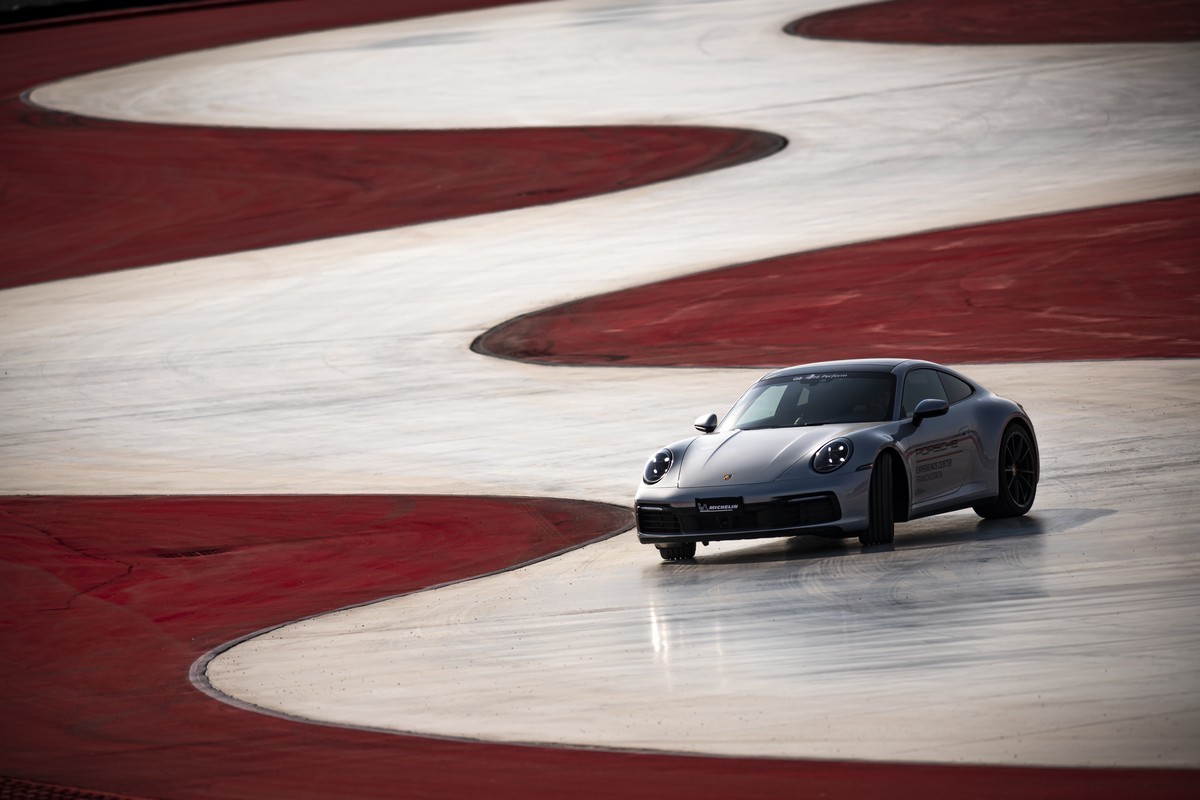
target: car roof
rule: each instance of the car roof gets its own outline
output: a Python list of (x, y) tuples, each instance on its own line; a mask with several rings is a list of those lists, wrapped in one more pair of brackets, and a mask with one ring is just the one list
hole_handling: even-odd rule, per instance
[(762, 380), (774, 379), (816, 372), (845, 372), (884, 371), (891, 372), (902, 365), (935, 367), (945, 369), (932, 362), (913, 359), (897, 358), (875, 358), (873, 359), (854, 359), (803, 364), (776, 370), (763, 376)]

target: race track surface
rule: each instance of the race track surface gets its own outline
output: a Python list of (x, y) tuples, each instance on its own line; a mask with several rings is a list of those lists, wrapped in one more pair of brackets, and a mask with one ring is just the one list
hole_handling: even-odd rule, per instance
[[(1117, 4), (1088, 5), (1089, 25), (1064, 32), (1065, 13), (1008, 15), (989, 2), (962, 4), (945, 17), (909, 0), (842, 11), (814, 2), (702, 2), (633, 7), (586, 0), (482, 8), (493, 3), (300, 2), (283, 15), (269, 2), (121, 14), (3, 30), (6, 255), (0, 265), (0, 524), (6, 653), (0, 684), (0, 789), (15, 796), (75, 791), (138, 797), (606, 796), (1189, 797), (1200, 779), (1200, 562), (1194, 546), (1200, 455), (1196, 194), (1200, 189), (1195, 11), (1160, 1), (1131, 23)], [(696, 413), (723, 410), (763, 367), (820, 358), (888, 353), (939, 359), (1026, 404), (1038, 428), (1044, 471), (1035, 510), (1024, 520), (984, 523), (968, 512), (901, 525), (892, 551), (807, 539), (713, 545), (688, 564), (664, 564), (628, 532), (630, 498), (646, 452), (687, 432)]]

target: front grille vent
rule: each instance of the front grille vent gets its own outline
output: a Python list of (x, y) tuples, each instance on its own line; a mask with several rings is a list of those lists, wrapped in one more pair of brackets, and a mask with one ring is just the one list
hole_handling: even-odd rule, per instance
[(678, 517), (669, 510), (654, 510), (646, 508), (637, 508), (637, 523), (639, 532), (662, 534), (678, 533), (682, 530)]

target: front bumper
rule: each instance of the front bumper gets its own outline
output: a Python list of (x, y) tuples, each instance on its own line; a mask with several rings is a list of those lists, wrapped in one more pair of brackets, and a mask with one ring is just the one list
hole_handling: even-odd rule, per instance
[(703, 514), (695, 503), (689, 506), (640, 502), (635, 505), (639, 541), (643, 543), (663, 543), (747, 539), (786, 536), (804, 533), (840, 535), (844, 532), (836, 523), (841, 519), (841, 510), (836, 496), (829, 493), (780, 498), (765, 502), (742, 504), (738, 510)]
[[(646, 544), (660, 544), (782, 537), (801, 535), (846, 536), (866, 527), (870, 469), (860, 469), (824, 479), (820, 487), (795, 483), (787, 487), (767, 484), (736, 487), (707, 487), (683, 490), (676, 487), (642, 487), (634, 501), (639, 542)], [(737, 507), (726, 511), (729, 504)]]

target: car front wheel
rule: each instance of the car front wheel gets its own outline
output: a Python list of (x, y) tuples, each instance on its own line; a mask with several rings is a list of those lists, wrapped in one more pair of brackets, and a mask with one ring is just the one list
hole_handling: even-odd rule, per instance
[(894, 466), (892, 456), (885, 451), (878, 458), (872, 467), (869, 491), (868, 516), (868, 528), (859, 535), (860, 545), (867, 546), (893, 544), (895, 519), (893, 497), (894, 486), (893, 473)]
[(973, 507), (978, 516), (989, 519), (1021, 516), (1028, 512), (1034, 501), (1038, 479), (1038, 468), (1036, 452), (1031, 435), (1022, 425), (1014, 424), (1006, 429), (1001, 441), (999, 456), (999, 493), (993, 500)]
[(674, 543), (664, 547), (659, 548), (659, 553), (662, 559), (668, 561), (674, 561), (685, 560), (693, 558), (697, 547), (695, 542), (688, 542), (684, 543)]

